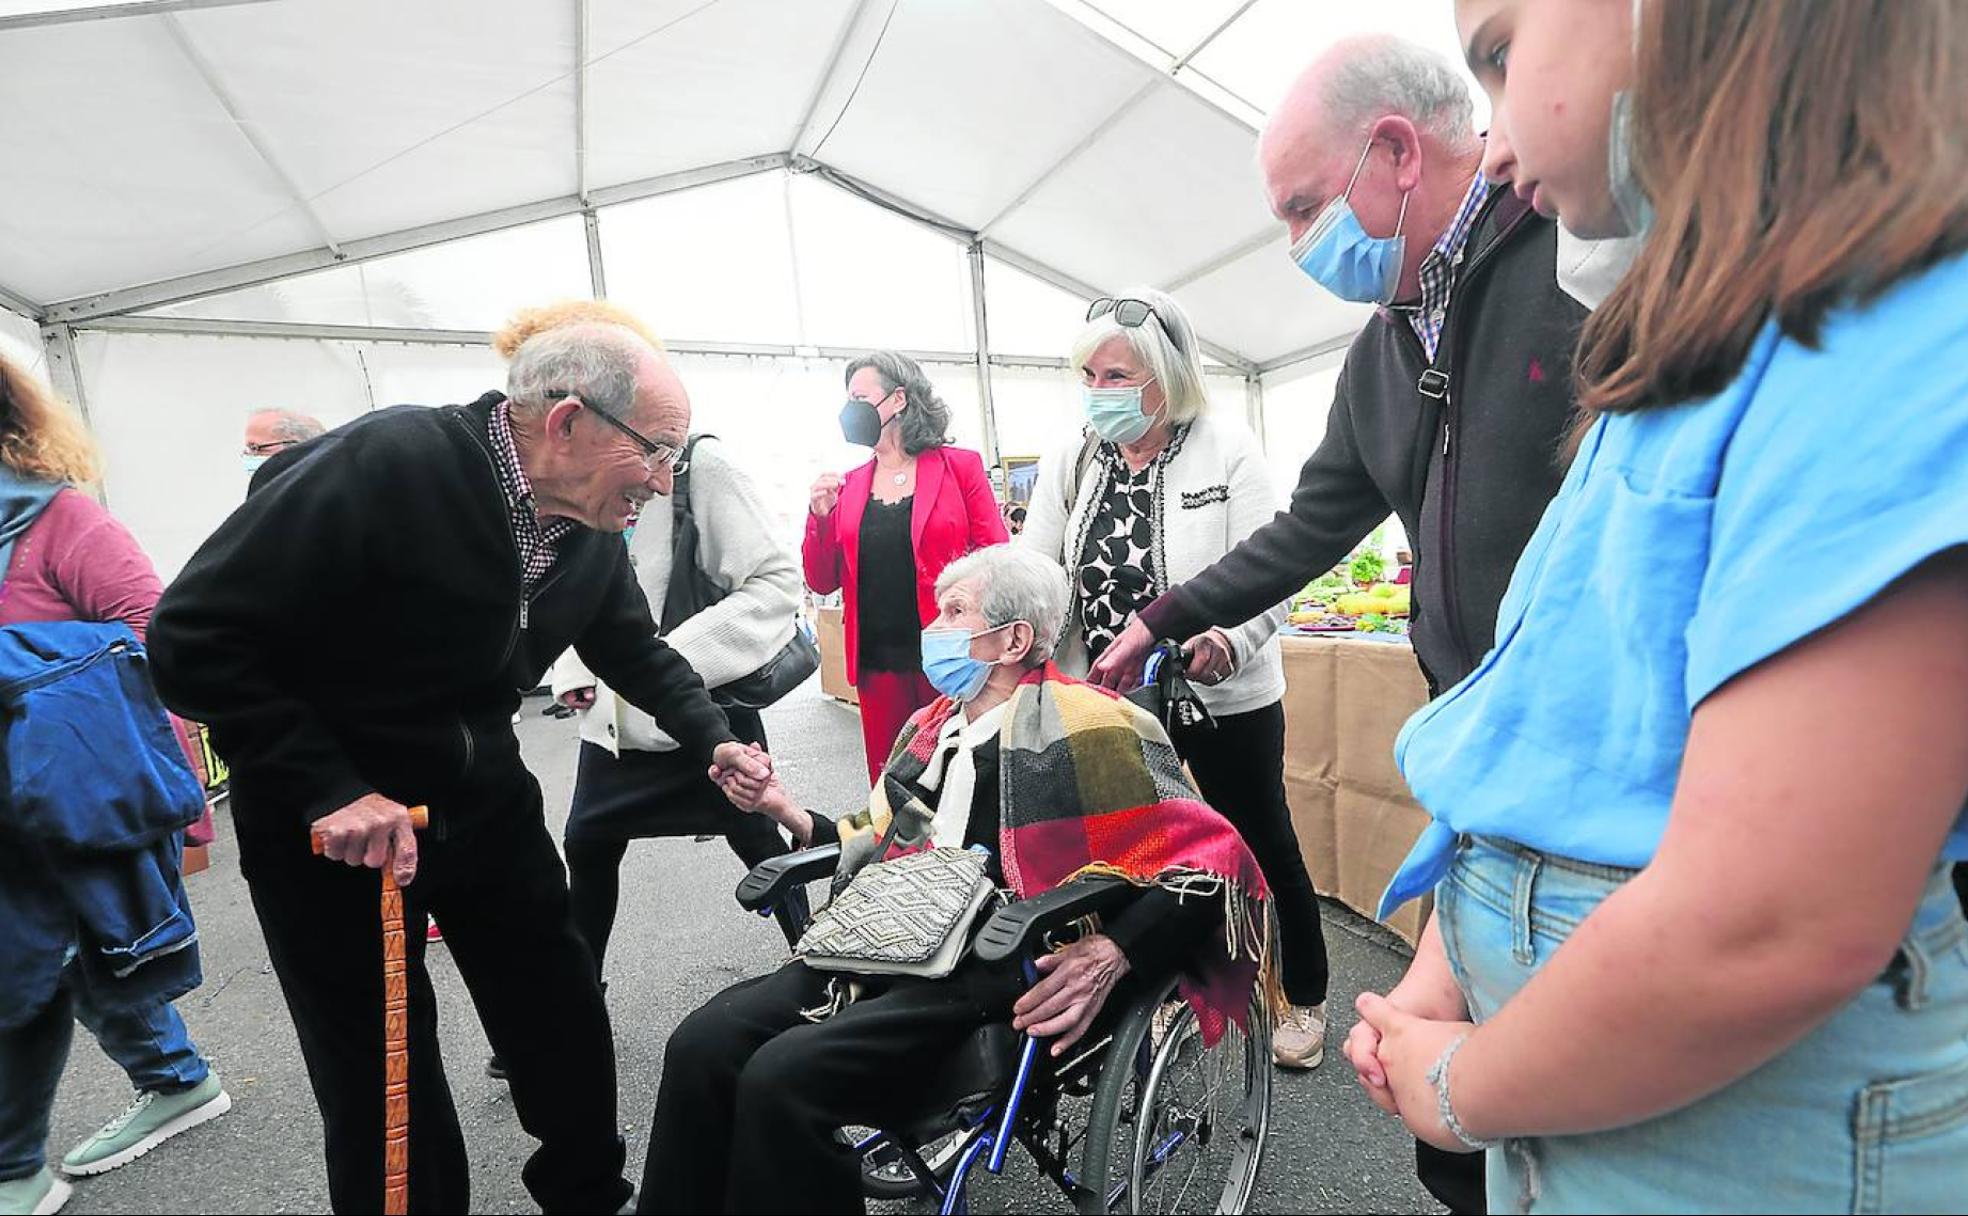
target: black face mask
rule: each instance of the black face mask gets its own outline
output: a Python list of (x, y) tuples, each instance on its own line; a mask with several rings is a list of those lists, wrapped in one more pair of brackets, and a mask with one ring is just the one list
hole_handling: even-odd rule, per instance
[(883, 427), (883, 422), (875, 405), (857, 398), (849, 398), (844, 405), (839, 416), (842, 433), (847, 442), (858, 445), (872, 447), (879, 441)]

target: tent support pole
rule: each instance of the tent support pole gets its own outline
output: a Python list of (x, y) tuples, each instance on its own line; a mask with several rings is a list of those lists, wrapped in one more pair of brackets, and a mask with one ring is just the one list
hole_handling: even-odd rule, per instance
[(992, 390), (986, 297), (985, 258), (981, 240), (972, 240), (967, 247), (975, 334), (975, 365), (984, 441), (984, 455), (987, 467), (997, 466), (1001, 460), (999, 441)]

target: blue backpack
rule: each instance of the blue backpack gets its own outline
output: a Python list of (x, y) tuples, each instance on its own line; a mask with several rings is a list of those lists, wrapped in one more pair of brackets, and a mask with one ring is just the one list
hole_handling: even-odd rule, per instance
[(109, 851), (144, 848), (179, 832), (199, 819), (205, 806), (203, 790), (182, 752), (168, 716), (153, 687), (144, 647), (124, 624), (67, 621), (0, 626), (0, 824), (54, 849)]

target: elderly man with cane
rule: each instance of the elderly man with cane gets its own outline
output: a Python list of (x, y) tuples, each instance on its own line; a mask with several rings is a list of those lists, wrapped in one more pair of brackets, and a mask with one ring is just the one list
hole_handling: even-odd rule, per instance
[[(763, 788), (770, 760), (737, 742), (691, 666), (661, 642), (618, 535), (652, 496), (667, 492), (690, 419), (677, 375), (648, 343), (620, 326), (593, 324), (541, 333), (514, 353), (506, 394), (490, 393), (467, 406), (383, 409), (269, 461), (244, 505), (205, 543), (161, 601), (150, 635), (156, 680), (167, 702), (208, 725), (229, 764), (242, 865), (323, 1114), (331, 1202), (338, 1212), (376, 1210), (384, 1192), (385, 1056), (378, 869), (389, 866), (413, 924), (435, 912), (495, 1051), (506, 1063), (519, 1122), (541, 1145), (522, 1169), (527, 1188), (546, 1212), (616, 1211), (627, 1202), (611, 1031), (592, 962), (569, 917), (564, 871), (544, 821), (540, 787), (524, 766), (510, 722), (519, 697), (570, 644), (592, 669), (707, 765), (735, 766)], [(468, 1211), (469, 1174), (463, 1137), (444, 1076), (422, 933), (407, 935), (410, 1211)], [(413, 836), (409, 804), (429, 807), (429, 831)], [(310, 856), (311, 834), (334, 862)]]

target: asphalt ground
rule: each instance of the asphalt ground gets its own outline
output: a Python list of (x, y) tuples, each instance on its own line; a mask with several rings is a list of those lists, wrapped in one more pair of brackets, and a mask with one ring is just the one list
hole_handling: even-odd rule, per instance
[[(321, 1128), (296, 1040), (237, 866), (229, 821), (222, 811), (212, 867), (188, 880), (200, 928), (206, 983), (178, 1003), (196, 1042), (218, 1069), (236, 1104), (227, 1116), (171, 1140), (142, 1159), (103, 1176), (78, 1180), (66, 1211), (82, 1213), (238, 1213), (327, 1211)], [(619, 1059), (619, 1117), (628, 1140), (631, 1177), (639, 1172), (667, 1034), (680, 1018), (722, 987), (779, 964), (786, 948), (773, 925), (737, 909), (730, 895), (743, 870), (721, 841), (672, 840), (638, 842), (625, 861), (620, 912), (608, 959), (609, 996)], [(1351, 999), (1362, 989), (1386, 990), (1406, 964), (1395, 938), (1344, 909), (1325, 907), (1333, 976), (1331, 1049), (1325, 1066), (1308, 1074), (1277, 1074), (1267, 1150), (1252, 1210), (1261, 1212), (1432, 1213), (1442, 1211), (1412, 1177), (1412, 1141), (1357, 1092), (1336, 1047), (1352, 1024)], [(472, 1159), (474, 1212), (536, 1211), (520, 1182), (520, 1168), (534, 1145), (519, 1127), (505, 1086), (483, 1076), (487, 1043), (449, 955), (434, 945), (428, 960), (441, 1008), (441, 1042)], [(866, 788), (856, 712), (821, 696), (815, 681), (766, 713), (771, 748), (789, 788), (807, 805), (832, 811), (859, 805)], [(123, 1107), (131, 1093), (126, 1079), (80, 1027), (54, 1110), (49, 1156), (55, 1159)], [(557, 836), (571, 793), (578, 742), (574, 722), (542, 717), (543, 698), (531, 698), (517, 729), (529, 763), (542, 782)], [(1007, 1174), (972, 1186), (972, 1209), (984, 1213), (1070, 1211), (1054, 1187), (1016, 1154)]]

